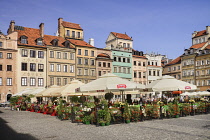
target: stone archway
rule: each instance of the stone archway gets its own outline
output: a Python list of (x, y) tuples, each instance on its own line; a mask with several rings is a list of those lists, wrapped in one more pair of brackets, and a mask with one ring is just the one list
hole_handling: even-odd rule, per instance
[(9, 100), (12, 96), (12, 94), (7, 94), (7, 101), (9, 101)]

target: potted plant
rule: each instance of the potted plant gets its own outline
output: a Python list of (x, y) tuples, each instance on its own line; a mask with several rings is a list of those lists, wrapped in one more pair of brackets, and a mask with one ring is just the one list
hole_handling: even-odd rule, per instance
[(92, 119), (90, 115), (85, 115), (87, 116), (84, 116), (82, 120), (83, 120), (83, 123), (87, 125), (91, 123), (90, 122)]
[(127, 101), (124, 106), (124, 108), (123, 117), (126, 123), (130, 123), (131, 115), (130, 110), (128, 106), (128, 105)]

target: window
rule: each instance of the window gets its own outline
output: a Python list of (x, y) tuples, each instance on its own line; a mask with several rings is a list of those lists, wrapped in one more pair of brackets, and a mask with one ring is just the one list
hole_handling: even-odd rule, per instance
[(34, 78), (30, 78), (30, 86), (35, 86), (36, 84), (36, 79)]
[(27, 77), (21, 77), (21, 86), (27, 86)]
[(59, 64), (57, 64), (57, 72), (60, 72), (61, 70), (61, 65)]
[(7, 78), (7, 86), (12, 86), (12, 78)]
[(130, 59), (128, 57), (127, 59), (127, 63), (130, 63)]
[(82, 58), (78, 58), (78, 64), (80, 64), (81, 66), (82, 62)]
[(50, 51), (50, 58), (54, 58), (54, 51)]
[(36, 71), (36, 64), (34, 63), (30, 63), (30, 71)]
[(50, 77), (50, 84), (51, 86), (54, 85), (54, 77)]
[(181, 79), (181, 75), (179, 73), (178, 78), (179, 79)]
[(12, 65), (7, 65), (7, 71), (12, 71)]
[(130, 43), (127, 43), (127, 48), (130, 48)]
[(30, 50), (30, 57), (35, 58), (36, 56), (36, 51), (32, 50)]
[(148, 65), (150, 65), (150, 61), (148, 61)]
[(121, 73), (121, 67), (118, 67), (118, 73)]
[(156, 76), (156, 71), (153, 71), (153, 76)]
[(74, 71), (74, 66), (72, 64), (70, 67), (70, 73), (73, 73)]
[(84, 71), (84, 75), (88, 75), (88, 69), (85, 69)]
[(57, 52), (57, 59), (61, 59), (61, 53), (59, 52)]
[(117, 73), (117, 67), (114, 67), (114, 73)]
[(169, 73), (171, 71), (171, 67), (169, 67), (168, 70)]
[(67, 53), (63, 53), (63, 59), (67, 59)]
[(38, 58), (44, 58), (44, 52), (42, 51), (38, 51)]
[(81, 55), (81, 49), (78, 49), (78, 55)]
[(99, 71), (98, 74), (98, 76), (101, 76), (101, 71)]
[(26, 36), (22, 36), (21, 39), (21, 43), (23, 44), (27, 44), (27, 37)]
[(126, 73), (126, 68), (123, 68), (123, 73)]
[(44, 70), (44, 65), (42, 64), (38, 64), (38, 72), (43, 72)]
[(75, 38), (75, 31), (72, 31), (72, 37)]
[(67, 65), (64, 65), (63, 70), (64, 72), (68, 72), (67, 67)]
[(74, 53), (70, 53), (70, 59), (73, 60), (74, 60)]
[(44, 86), (44, 79), (42, 78), (38, 78), (38, 86)]
[(0, 71), (4, 70), (2, 69), (2, 65), (0, 63)]
[(118, 60), (118, 62), (121, 62), (121, 57), (119, 57)]
[(2, 81), (2, 77), (0, 77), (0, 85), (3, 85)]
[(0, 47), (4, 46), (3, 45), (2, 41), (1, 43), (0, 41)]
[(136, 72), (134, 70), (134, 78), (138, 77), (137, 76)]
[(3, 58), (3, 54), (4, 53), (0, 52), (0, 58)]
[(88, 50), (85, 50), (85, 56), (88, 56)]
[(60, 86), (61, 84), (61, 78), (57, 78), (57, 85)]
[(126, 43), (123, 43), (123, 48), (126, 48)]
[(110, 63), (108, 63), (108, 67), (110, 67)]
[(103, 75), (107, 74), (106, 73), (106, 71), (103, 71)]
[(147, 63), (143, 62), (143, 66), (146, 66), (146, 64)]
[(66, 30), (66, 36), (70, 36), (70, 30)]
[(21, 70), (23, 71), (27, 71), (27, 63), (21, 63)]
[(67, 85), (68, 81), (67, 83), (67, 78), (64, 78), (63, 80), (63, 84), (66, 85)]
[(138, 78), (141, 78), (141, 72), (138, 72)]
[(88, 65), (88, 59), (85, 59), (85, 65)]
[(50, 71), (53, 72), (54, 70), (54, 64), (50, 64)]
[(12, 53), (7, 53), (7, 59), (12, 59)]
[(95, 70), (91, 70), (91, 76), (95, 76)]
[(94, 57), (94, 51), (91, 51), (91, 56)]
[(136, 61), (133, 61), (133, 62), (136, 67)]
[(57, 47), (58, 45), (58, 39), (54, 39), (52, 42), (52, 45)]
[(117, 61), (117, 57), (114, 57), (114, 61)]
[(146, 78), (146, 72), (143, 72), (143, 78)]
[(98, 67), (101, 67), (101, 62), (98, 62)]
[(180, 66), (178, 66), (177, 69), (180, 70)]
[(80, 32), (77, 32), (77, 37), (80, 38)]
[(141, 66), (141, 62), (139, 60), (138, 62), (138, 66)]
[(123, 62), (126, 62), (126, 58), (123, 58)]
[(27, 57), (28, 55), (28, 50), (24, 49), (22, 49), (22, 57)]
[(129, 67), (128, 69), (128, 73), (130, 74), (131, 73), (131, 69)]
[(158, 69), (157, 74), (157, 76), (160, 76), (160, 71)]
[(151, 70), (149, 70), (149, 76), (151, 76)]
[(95, 65), (95, 62), (92, 58), (91, 63), (92, 66)]
[(83, 70), (79, 69), (76, 71), (78, 72), (77, 75), (82, 75), (82, 71)]
[(103, 67), (106, 67), (106, 62), (103, 62)]
[(43, 46), (41, 45), (43, 45), (42, 40), (40, 37), (38, 40), (37, 38), (37, 45)]

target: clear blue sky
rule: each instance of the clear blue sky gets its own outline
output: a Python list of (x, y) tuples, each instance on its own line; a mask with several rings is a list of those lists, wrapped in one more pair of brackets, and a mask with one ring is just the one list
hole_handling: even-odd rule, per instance
[(191, 35), (195, 30), (198, 31), (205, 30), (207, 25), (210, 25), (210, 0), (0, 0), (0, 29), (5, 35), (11, 20), (15, 20), (16, 25), (34, 28), (38, 28), (40, 23), (45, 23), (45, 34), (54, 35), (57, 29), (57, 20), (60, 16), (66, 21), (80, 24), (84, 31), (85, 42), (86, 40), (88, 42), (89, 38), (95, 38), (95, 47), (104, 48), (105, 46), (105, 42), (110, 32), (126, 33), (134, 39), (134, 49), (141, 51), (145, 53), (154, 52), (167, 55), (170, 58), (174, 59), (183, 53), (185, 48), (189, 48), (191, 45)]

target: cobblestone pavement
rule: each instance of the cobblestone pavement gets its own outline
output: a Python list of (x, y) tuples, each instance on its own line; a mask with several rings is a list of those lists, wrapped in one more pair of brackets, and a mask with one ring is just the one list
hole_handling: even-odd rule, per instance
[(64, 121), (60, 121), (54, 117), (37, 113), (25, 111), (13, 111), (0, 107), (0, 140), (25, 140), (23, 139), (30, 140), (114, 140), (130, 140), (128, 139), (137, 140), (173, 140), (205, 140), (210, 139), (210, 114), (191, 116), (183, 117), (179, 118), (158, 120), (153, 120), (135, 123), (125, 124), (118, 124), (107, 126), (101, 127), (97, 127), (94, 125), (87, 125), (72, 123), (68, 120)]

